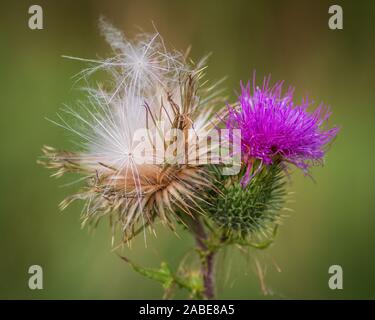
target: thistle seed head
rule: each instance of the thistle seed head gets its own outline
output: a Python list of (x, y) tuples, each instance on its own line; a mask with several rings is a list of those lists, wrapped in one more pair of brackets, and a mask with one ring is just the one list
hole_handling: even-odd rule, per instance
[[(55, 176), (59, 177), (67, 172), (81, 173), (87, 185), (79, 192), (63, 201), (60, 208), (65, 209), (73, 200), (84, 200), (83, 223), (92, 222), (96, 224), (101, 217), (109, 216), (114, 229), (118, 226), (121, 231), (122, 239), (126, 241), (136, 234), (137, 226), (151, 225), (156, 218), (173, 228), (173, 220), (177, 218), (174, 213), (176, 209), (188, 214), (197, 209), (195, 205), (201, 198), (202, 189), (210, 185), (204, 168), (200, 165), (192, 165), (198, 147), (200, 157), (210, 153), (210, 146), (203, 143), (205, 133), (216, 125), (208, 120), (211, 113), (211, 107), (217, 97), (214, 87), (202, 87), (202, 78), (204, 74), (204, 59), (197, 64), (188, 61), (184, 55), (175, 51), (171, 52), (167, 50), (161, 37), (158, 33), (151, 35), (142, 34), (132, 41), (127, 40), (121, 32), (102, 19), (100, 23), (101, 30), (113, 50), (114, 56), (103, 60), (92, 60), (73, 58), (87, 62), (92, 65), (78, 75), (84, 79), (98, 70), (106, 70), (110, 76), (110, 84), (86, 87), (87, 100), (76, 107), (65, 107), (59, 121), (53, 122), (74, 134), (78, 139), (79, 150), (74, 152), (60, 151), (50, 147), (43, 148), (45, 166), (56, 170)], [(176, 150), (185, 150), (187, 161), (183, 163), (171, 163), (165, 159), (159, 159), (157, 151), (173, 144), (173, 139), (164, 133), (179, 129), (185, 132), (192, 129), (195, 134), (176, 145)], [(145, 141), (134, 141), (137, 131), (146, 129), (148, 134)], [(141, 154), (143, 161), (138, 161)]]

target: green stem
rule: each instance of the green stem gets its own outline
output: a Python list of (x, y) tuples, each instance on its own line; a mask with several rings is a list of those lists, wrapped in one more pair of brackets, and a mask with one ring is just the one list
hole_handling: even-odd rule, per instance
[(215, 283), (214, 278), (215, 256), (217, 251), (213, 248), (210, 248), (207, 244), (209, 239), (203, 224), (199, 216), (195, 216), (189, 219), (189, 224), (194, 235), (196, 240), (197, 245), (201, 260), (201, 270), (203, 281), (204, 290), (203, 293), (206, 299), (213, 299), (215, 296)]

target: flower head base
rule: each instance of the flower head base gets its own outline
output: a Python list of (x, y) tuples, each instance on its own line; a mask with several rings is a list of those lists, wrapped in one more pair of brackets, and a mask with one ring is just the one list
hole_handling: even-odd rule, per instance
[(273, 166), (263, 168), (245, 187), (241, 186), (239, 180), (232, 177), (225, 177), (221, 176), (218, 170), (211, 169), (216, 179), (223, 183), (216, 183), (219, 192), (217, 194), (213, 193), (209, 201), (213, 205), (207, 206), (206, 210), (207, 214), (218, 227), (224, 232), (225, 236), (232, 240), (245, 239), (268, 238), (282, 219), (281, 212), (283, 208), (284, 198), (286, 194), (284, 174), (280, 165), (271, 165)]
[(229, 111), (225, 126), (230, 129), (241, 129), (241, 149), (243, 160), (247, 168), (241, 183), (247, 184), (254, 174), (253, 164), (256, 160), (260, 160), (260, 168), (263, 164), (268, 165), (282, 161), (292, 163), (306, 172), (310, 166), (323, 160), (327, 144), (336, 136), (339, 128), (324, 129), (324, 126), (330, 115), (329, 109), (322, 104), (312, 112), (306, 111), (311, 104), (309, 100), (305, 99), (298, 105), (293, 104), (293, 88), (289, 88), (286, 93), (282, 93), (283, 82), (278, 82), (271, 88), (269, 82), (270, 78), (265, 78), (261, 88), (255, 86), (255, 76), (251, 87), (250, 83), (245, 86), (241, 84), (242, 93), (239, 98), (239, 103), (237, 107), (228, 106)]

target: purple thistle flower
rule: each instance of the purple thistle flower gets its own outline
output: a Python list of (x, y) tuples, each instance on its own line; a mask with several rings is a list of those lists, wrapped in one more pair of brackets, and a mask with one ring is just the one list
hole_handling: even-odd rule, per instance
[(253, 165), (255, 160), (260, 160), (259, 170), (264, 164), (269, 166), (277, 161), (285, 161), (293, 164), (307, 172), (309, 167), (317, 163), (321, 163), (325, 154), (327, 144), (335, 137), (339, 129), (336, 127), (324, 130), (324, 126), (331, 114), (328, 108), (321, 104), (312, 112), (308, 112), (307, 108), (312, 104), (307, 98), (302, 100), (301, 104), (297, 105), (293, 103), (294, 88), (289, 88), (286, 93), (282, 93), (283, 82), (277, 82), (273, 87), (269, 86), (270, 77), (264, 79), (262, 88), (255, 87), (255, 74), (251, 90), (250, 82), (245, 86), (241, 83), (242, 92), (239, 98), (238, 107), (228, 105), (229, 113), (225, 122), (227, 129), (241, 129), (241, 146), (242, 160), (247, 166), (247, 170), (241, 182), (245, 186), (256, 173), (258, 169), (252, 170)]

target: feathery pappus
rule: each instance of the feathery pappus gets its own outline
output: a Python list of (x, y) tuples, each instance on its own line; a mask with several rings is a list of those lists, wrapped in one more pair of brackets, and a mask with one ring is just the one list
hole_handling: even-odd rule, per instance
[[(203, 80), (206, 58), (195, 64), (180, 52), (167, 50), (160, 34), (141, 34), (133, 40), (126, 39), (122, 33), (102, 18), (99, 25), (102, 33), (113, 50), (114, 56), (103, 60), (71, 58), (89, 63), (90, 67), (82, 71), (78, 76), (85, 79), (98, 70), (105, 70), (110, 76), (110, 85), (100, 85), (86, 88), (88, 97), (86, 102), (79, 104), (77, 108), (67, 107), (63, 108), (64, 116), (58, 115), (59, 119), (55, 123), (73, 133), (79, 138), (80, 150), (76, 152), (60, 151), (47, 146), (43, 148), (44, 158), (41, 162), (48, 168), (56, 170), (54, 176), (59, 177), (68, 172), (76, 172), (82, 174), (86, 184), (83, 190), (65, 199), (60, 205), (62, 210), (75, 200), (84, 200), (83, 223), (96, 222), (103, 216), (109, 216), (114, 230), (120, 228), (123, 241), (128, 241), (140, 230), (153, 223), (156, 218), (173, 228), (173, 221), (179, 218), (175, 211), (190, 215), (194, 211), (199, 211), (199, 203), (203, 200), (200, 194), (202, 189), (209, 187), (211, 183), (207, 176), (206, 169), (197, 162), (197, 158), (206, 158), (216, 146), (205, 141), (204, 137), (215, 128), (215, 124), (209, 121), (213, 104), (221, 99), (215, 85), (208, 87)], [(179, 133), (183, 135), (183, 139), (176, 139)], [(68, 121), (69, 117), (74, 118), (73, 122)], [(137, 135), (142, 138), (137, 140)]]

